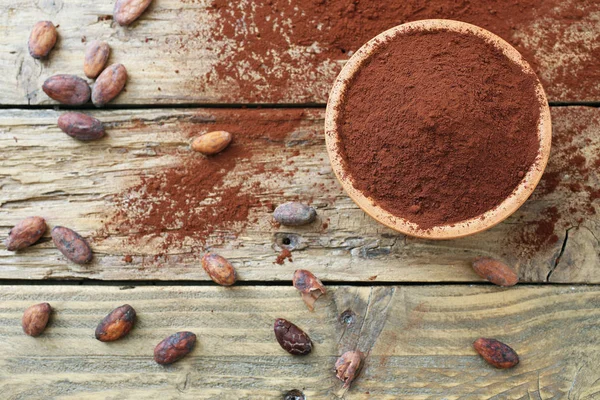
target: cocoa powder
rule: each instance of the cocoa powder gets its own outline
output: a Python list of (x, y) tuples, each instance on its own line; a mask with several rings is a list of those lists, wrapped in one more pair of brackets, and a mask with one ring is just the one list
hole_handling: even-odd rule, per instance
[[(287, 0), (260, 0), (248, 2), (233, 2), (226, 0), (214, 0), (212, 4), (215, 26), (211, 27), (209, 41), (219, 53), (219, 59), (213, 70), (196, 83), (203, 87), (208, 82), (227, 82), (227, 96), (234, 100), (273, 102), (310, 101), (325, 98), (332, 82), (322, 76), (333, 78), (350, 55), (366, 42), (385, 30), (406, 22), (434, 18), (453, 19), (478, 25), (509, 41), (529, 61), (544, 85), (552, 100), (595, 100), (600, 94), (600, 69), (594, 67), (600, 57), (599, 34), (593, 13), (598, 10), (597, 0), (498, 0), (482, 1), (460, 0), (389, 0), (367, 1), (335, 0), (308, 0), (291, 2)], [(178, 52), (195, 49), (199, 38), (206, 40), (205, 22), (191, 29), (179, 40)]]
[(344, 167), (356, 187), (392, 214), (403, 217), (425, 229), (467, 220), (494, 208), (513, 192), (536, 159), (539, 147), (537, 129), (540, 113), (540, 103), (535, 89), (536, 77), (505, 57), (501, 50), (477, 36), (441, 30), (425, 32), (413, 31), (378, 45), (377, 51), (365, 62), (351, 80), (340, 105), (337, 123), (341, 142), (340, 153)]

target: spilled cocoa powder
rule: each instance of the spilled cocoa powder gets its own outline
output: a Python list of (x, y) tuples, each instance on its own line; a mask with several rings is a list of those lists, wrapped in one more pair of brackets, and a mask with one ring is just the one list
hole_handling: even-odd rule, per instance
[(541, 106), (536, 90), (537, 77), (510, 60), (496, 47), (478, 36), (442, 30), (426, 31), (413, 31), (379, 44), (375, 52), (351, 79), (339, 105), (337, 121), (342, 162), (355, 187), (391, 213), (407, 219), (424, 229), (471, 219), (497, 206), (514, 191), (536, 160), (539, 144), (537, 132)]
[(260, 176), (266, 172), (276, 175), (284, 171), (280, 166), (254, 162), (253, 158), (258, 152), (262, 155), (284, 151), (286, 138), (304, 119), (304, 110), (271, 110), (267, 113), (260, 110), (214, 110), (211, 117), (199, 115), (197, 120), (185, 125), (185, 133), (190, 138), (213, 130), (224, 130), (233, 134), (233, 141), (224, 151), (214, 156), (206, 157), (191, 151), (178, 155), (179, 164), (141, 175), (139, 183), (117, 196), (114, 201), (115, 215), (107, 224), (105, 231), (115, 231), (126, 236), (129, 244), (148, 242), (156, 243), (156, 249), (160, 252), (176, 249), (202, 250), (206, 244), (218, 244), (233, 237), (253, 221), (250, 215), (253, 210), (271, 212), (273, 207), (261, 194), (264, 190), (261, 185)]
[[(600, 57), (599, 34), (594, 16), (600, 11), (596, 0), (499, 0), (487, 1), (455, 0), (389, 0), (367, 1), (341, 0), (265, 0), (234, 2), (227, 0), (214, 0), (211, 5), (216, 26), (210, 30), (208, 40), (219, 59), (213, 70), (199, 82), (201, 86), (211, 81), (228, 82), (227, 94), (233, 100), (277, 102), (286, 101), (313, 101), (326, 95), (333, 80), (342, 65), (360, 46), (383, 31), (405, 22), (433, 18), (453, 19), (481, 26), (508, 41), (520, 51), (538, 74), (552, 100), (595, 100), (600, 94), (600, 70), (594, 67)], [(204, 38), (207, 34), (203, 26), (188, 31), (180, 41), (180, 52), (196, 45), (198, 36)]]
[(551, 107), (553, 126), (553, 140), (551, 153), (546, 170), (530, 201), (526, 203), (515, 227), (508, 236), (506, 245), (517, 250), (520, 256), (529, 257), (549, 249), (553, 251), (560, 247), (560, 237), (564, 238), (566, 229), (583, 225), (595, 216), (600, 208), (598, 193), (600, 185), (600, 137), (596, 134), (600, 121), (600, 115), (595, 108), (587, 107)]

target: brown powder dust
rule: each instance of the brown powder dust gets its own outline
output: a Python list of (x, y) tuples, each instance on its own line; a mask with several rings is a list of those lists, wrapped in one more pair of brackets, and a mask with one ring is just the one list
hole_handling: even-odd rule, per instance
[[(596, 0), (402, 0), (359, 1), (355, 0), (267, 0), (245, 1), (214, 0), (212, 4), (216, 26), (211, 31), (208, 40), (220, 54), (218, 63), (204, 81), (225, 81), (235, 83), (228, 87), (228, 96), (235, 100), (276, 102), (287, 101), (314, 101), (315, 96), (327, 95), (331, 79), (336, 75), (345, 60), (363, 44), (383, 31), (405, 22), (434, 18), (453, 19), (478, 25), (498, 35), (516, 47), (532, 65), (552, 98), (568, 100), (596, 99), (600, 94), (600, 71), (596, 66), (600, 53), (600, 35), (593, 15), (600, 14), (600, 6)], [(192, 38), (201, 33), (192, 31), (188, 33)]]
[(342, 100), (337, 121), (341, 143), (340, 152), (343, 163), (355, 186), (392, 214), (403, 217), (425, 229), (444, 224), (450, 224), (476, 217), (498, 205), (513, 192), (536, 159), (539, 147), (537, 129), (540, 113), (540, 103), (535, 89), (536, 77), (505, 57), (502, 51), (477, 36), (447, 31), (418, 32), (413, 31), (379, 45), (378, 49), (353, 77)]

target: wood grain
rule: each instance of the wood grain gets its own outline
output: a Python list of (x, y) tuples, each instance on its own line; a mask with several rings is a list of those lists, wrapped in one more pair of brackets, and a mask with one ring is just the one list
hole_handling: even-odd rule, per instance
[[(499, 398), (508, 399), (541, 398), (595, 398), (600, 390), (600, 371), (597, 348), (600, 335), (596, 322), (600, 314), (600, 290), (596, 287), (521, 287), (506, 290), (489, 286), (449, 286), (327, 287), (328, 294), (317, 301), (315, 313), (309, 312), (293, 287), (146, 287), (128, 288), (85, 286), (2, 286), (0, 292), (0, 386), (5, 399), (39, 398), (84, 399), (118, 398), (275, 399), (292, 389), (302, 390), (308, 399), (333, 399), (343, 396), (347, 399), (392, 398), (415, 399)], [(132, 332), (123, 340), (104, 344), (94, 339), (95, 326), (111, 309), (126, 303), (137, 309), (138, 320)], [(198, 334), (198, 344), (190, 356), (169, 367), (159, 366), (152, 361), (153, 348), (164, 337), (179, 330), (189, 330)], [(497, 338), (511, 345), (520, 355), (521, 363), (512, 370), (497, 370), (486, 364), (473, 350), (472, 342), (480, 336)], [(275, 341), (272, 325), (277, 317), (289, 319), (305, 330), (314, 342), (314, 351), (306, 357), (289, 356)], [(336, 358), (347, 350), (356, 348), (367, 353), (366, 367), (349, 392), (344, 393), (332, 370)], [(46, 332), (37, 339), (23, 335), (20, 325), (21, 312), (28, 306), (41, 301), (48, 301), (55, 311)]]
[[(86, 43), (93, 40), (107, 41), (112, 49), (110, 63), (124, 63), (129, 74), (126, 91), (111, 104), (190, 104), (259, 102), (264, 103), (324, 103), (333, 81), (350, 53), (335, 53), (338, 57), (322, 60), (314, 57), (315, 48), (324, 46), (317, 37), (307, 45), (292, 45), (285, 54), (273, 54), (274, 65), (255, 60), (260, 56), (247, 51), (247, 59), (239, 55), (233, 68), (239, 76), (208, 76), (218, 64), (227, 63), (228, 54), (244, 45), (213, 36), (219, 16), (210, 6), (210, 0), (155, 0), (141, 18), (129, 27), (121, 27), (112, 20), (113, 2), (86, 0), (40, 0), (36, 1), (17, 0), (0, 3), (0, 68), (4, 72), (0, 77), (0, 104), (22, 105), (27, 104), (54, 104), (41, 90), (42, 81), (58, 72), (83, 76), (83, 60)], [(600, 77), (597, 69), (586, 66), (597, 56), (600, 31), (600, 12), (595, 1), (569, 0), (542, 16), (533, 11), (530, 20), (522, 21), (522, 13), (514, 16), (513, 27), (506, 38), (521, 49), (527, 49), (538, 69), (550, 101), (600, 101)], [(59, 41), (48, 59), (41, 61), (32, 59), (27, 52), (27, 39), (32, 26), (39, 20), (51, 20), (58, 27)], [(426, 18), (445, 18), (463, 20), (486, 27), (496, 24), (493, 8), (479, 20), (462, 14), (460, 5), (450, 11), (442, 5), (429, 7), (430, 12), (421, 13), (417, 4), (406, 6), (406, 15), (393, 23)], [(238, 3), (238, 7), (245, 9), (243, 23), (251, 26), (250, 3)], [(238, 89), (242, 85), (256, 86), (253, 96)], [(283, 69), (289, 76), (282, 82), (276, 78)], [(366, 15), (364, 25), (372, 23)], [(247, 40), (257, 40), (249, 34)]]
[[(251, 112), (212, 109), (172, 110), (100, 111), (92, 114), (107, 124), (107, 138), (93, 143), (81, 143), (67, 136), (55, 126), (59, 111), (0, 110), (0, 150), (4, 158), (0, 165), (0, 239), (4, 240), (11, 226), (27, 216), (40, 215), (46, 218), (50, 226), (61, 225), (74, 229), (90, 240), (96, 256), (91, 265), (80, 266), (67, 262), (53, 246), (47, 234), (41, 243), (18, 253), (0, 250), (0, 279), (196, 280), (209, 280), (200, 267), (202, 252), (194, 249), (209, 248), (232, 260), (241, 281), (290, 280), (295, 269), (308, 268), (324, 281), (461, 282), (481, 280), (470, 269), (470, 260), (483, 255), (501, 259), (516, 268), (523, 282), (600, 282), (599, 255), (600, 206), (596, 191), (600, 184), (597, 166), (600, 152), (600, 111), (594, 107), (553, 108), (554, 144), (547, 172), (536, 192), (514, 216), (488, 231), (468, 238), (448, 241), (427, 241), (403, 236), (383, 227), (367, 216), (343, 193), (329, 166), (322, 133), (323, 110), (256, 110)], [(273, 226), (269, 208), (261, 207), (252, 208), (247, 227), (241, 230), (233, 228), (214, 233), (205, 246), (190, 239), (178, 247), (162, 251), (152, 238), (117, 232), (114, 226), (104, 227), (116, 212), (115, 201), (127, 195), (126, 188), (138, 182), (141, 174), (154, 174), (167, 167), (175, 167), (195, 156), (188, 147), (190, 133), (208, 131), (213, 123), (244, 124), (249, 119), (266, 121), (296, 119), (290, 132), (277, 141), (259, 140), (249, 146), (257, 150), (248, 169), (263, 164), (264, 170), (256, 172), (252, 179), (262, 183), (253, 192), (262, 199), (275, 205), (293, 199), (310, 203), (318, 209), (318, 221), (306, 227), (290, 228)], [(293, 261), (278, 265), (273, 262), (283, 247), (292, 249)], [(237, 168), (225, 178), (234, 183), (242, 179)], [(123, 259), (126, 255), (133, 256), (130, 264)]]

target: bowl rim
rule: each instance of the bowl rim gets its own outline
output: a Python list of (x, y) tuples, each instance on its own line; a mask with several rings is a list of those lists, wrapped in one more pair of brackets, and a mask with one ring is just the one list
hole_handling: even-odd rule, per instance
[[(469, 236), (493, 227), (513, 214), (531, 195), (541, 178), (549, 158), (552, 132), (550, 110), (544, 90), (534, 71), (517, 50), (507, 42), (496, 35), (480, 27), (460, 21), (441, 19), (427, 19), (402, 24), (385, 31), (368, 41), (349, 59), (336, 79), (330, 92), (325, 115), (325, 134), (326, 146), (332, 168), (338, 180), (351, 199), (366, 213), (379, 222), (403, 234), (426, 239), (450, 239)], [(355, 188), (349, 175), (344, 171), (342, 161), (339, 155), (339, 137), (337, 133), (337, 110), (342, 102), (347, 84), (371, 55), (377, 52), (381, 43), (416, 29), (423, 30), (448, 30), (461, 33), (473, 34), (483, 38), (498, 48), (511, 60), (522, 67), (524, 71), (533, 73), (536, 77), (536, 93), (541, 104), (540, 115), (537, 132), (540, 145), (536, 159), (517, 187), (501, 204), (486, 212), (470, 219), (450, 224), (424, 229), (414, 223), (393, 214), (378, 206), (375, 201)]]

